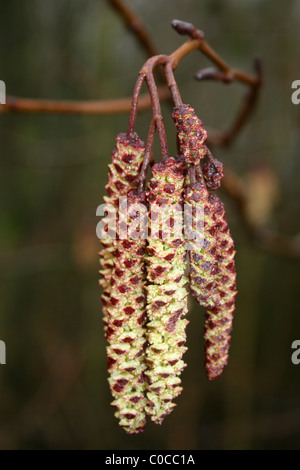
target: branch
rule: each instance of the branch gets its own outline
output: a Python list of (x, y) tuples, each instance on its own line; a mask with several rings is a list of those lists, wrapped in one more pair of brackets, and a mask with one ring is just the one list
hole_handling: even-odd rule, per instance
[(208, 145), (229, 146), (237, 136), (249, 118), (257, 102), (262, 82), (262, 66), (259, 59), (254, 60), (255, 75), (251, 75), (236, 69), (232, 68), (214, 51), (205, 40), (203, 32), (197, 29), (190, 23), (183, 22), (178, 20), (174, 20), (171, 25), (178, 33), (190, 36), (191, 41), (199, 39), (199, 48), (219, 69), (209, 68), (200, 71), (194, 76), (198, 80), (209, 80), (220, 81), (227, 84), (237, 81), (249, 86), (250, 88), (245, 97), (244, 101), (233, 122), (229, 129), (224, 131), (208, 131)]
[[(175, 103), (181, 99), (172, 76), (173, 71), (184, 57), (195, 49), (199, 49), (203, 52), (223, 71), (223, 75), (214, 74), (214, 79), (220, 79), (231, 82), (237, 80), (252, 85), (251, 90), (231, 128), (224, 132), (210, 131), (208, 140), (208, 144), (229, 145), (239, 132), (246, 121), (257, 99), (258, 94), (257, 90), (261, 82), (260, 77), (246, 74), (238, 70), (232, 69), (217, 55), (204, 39), (204, 35), (201, 31), (197, 30), (189, 23), (174, 20), (172, 26), (181, 34), (189, 34), (191, 38), (169, 56), (156, 55), (146, 62), (144, 69), (145, 74), (160, 63), (166, 65), (166, 75), (159, 69), (161, 81), (166, 82), (166, 78)], [(113, 100), (87, 101), (68, 101), (29, 99), (7, 96), (7, 105), (0, 105), (0, 113), (15, 112), (79, 114), (96, 114), (103, 115), (132, 112), (132, 103), (136, 107), (135, 111), (151, 108), (151, 100), (149, 95), (140, 95), (138, 103), (128, 98)], [(117, 9), (147, 52), (152, 54), (156, 49), (152, 42), (143, 22), (129, 6), (122, 0), (109, 0), (110, 4)], [(162, 86), (157, 90), (160, 102), (171, 99), (166, 87)]]
[[(251, 87), (247, 94), (241, 107), (237, 115), (229, 129), (224, 131), (209, 130), (208, 135), (208, 145), (228, 146), (232, 143), (248, 120), (254, 108), (259, 96), (259, 91), (262, 81), (261, 64), (256, 60), (255, 64), (256, 76), (250, 75), (238, 70), (231, 68), (208, 44), (204, 39), (204, 33), (196, 28), (190, 23), (185, 22), (178, 20), (172, 20), (172, 26), (179, 34), (186, 35), (199, 42), (185, 44), (174, 53), (175, 68), (183, 57), (188, 53), (192, 51), (193, 47), (198, 48), (211, 60), (215, 63), (219, 70), (210, 68), (197, 73), (195, 78), (199, 80), (208, 79), (221, 81), (225, 83), (231, 83), (234, 81), (239, 81)], [(139, 43), (146, 53), (147, 57), (158, 56), (158, 52), (144, 22), (128, 4), (125, 0), (107, 0), (116, 9)], [(160, 69), (158, 69), (160, 82), (165, 83), (166, 78)]]
[(139, 176), (139, 189), (141, 193), (145, 188), (146, 180), (147, 176), (147, 172), (150, 162), (153, 158), (152, 149), (155, 133), (156, 127), (154, 118), (152, 118), (149, 129), (148, 134), (143, 161)]
[[(221, 69), (221, 72), (211, 69), (203, 71), (197, 74), (197, 79), (210, 79), (222, 81), (228, 83), (239, 81), (251, 88), (247, 94), (246, 98), (233, 123), (229, 130), (221, 132), (209, 132), (208, 137), (208, 144), (229, 145), (237, 135), (247, 120), (256, 103), (260, 86), (262, 81), (261, 76), (261, 65), (259, 61), (255, 61), (256, 75), (247, 74), (239, 70), (231, 68), (227, 63), (223, 61), (207, 43), (204, 38), (204, 33), (196, 28), (190, 23), (174, 20), (172, 23), (173, 28), (181, 34), (187, 34), (192, 38), (187, 41), (170, 55), (164, 55), (160, 54), (149, 58), (142, 67), (134, 92), (132, 103), (128, 132), (130, 133), (134, 128), (136, 116), (137, 104), (141, 87), (138, 82), (153, 73), (154, 68), (160, 65), (164, 65), (164, 80), (166, 80), (173, 99), (174, 105), (178, 106), (182, 101), (173, 72), (183, 58), (192, 52), (198, 49), (203, 52)], [(152, 108), (154, 109), (153, 100), (152, 101)], [(147, 82), (149, 88), (149, 80)], [(153, 91), (151, 95), (153, 99)], [(162, 123), (158, 123), (160, 127)]]
[[(231, 81), (239, 81), (254, 86), (258, 85), (258, 79), (254, 76), (241, 71), (236, 69), (231, 68), (209, 45), (204, 38), (204, 33), (200, 30), (196, 29), (191, 23), (187, 23), (179, 20), (173, 20), (171, 24), (174, 29), (181, 35), (188, 35), (191, 39), (191, 43), (195, 42), (195, 48), (199, 48), (210, 60), (216, 64), (219, 69), (231, 77)], [(177, 51), (177, 56), (180, 61), (182, 57)]]
[[(161, 139), (164, 143), (164, 132), (159, 103), (170, 99), (170, 91), (175, 105), (182, 101), (173, 75), (173, 71), (184, 57), (193, 51), (198, 49), (216, 65), (217, 69), (211, 68), (203, 70), (197, 73), (195, 78), (199, 80), (211, 80), (220, 81), (226, 84), (238, 81), (249, 87), (248, 91), (235, 119), (229, 129), (224, 131), (209, 131), (207, 143), (212, 145), (227, 146), (231, 144), (247, 121), (257, 101), (262, 81), (262, 70), (260, 61), (255, 61), (255, 75), (251, 75), (237, 69), (231, 68), (209, 45), (205, 40), (203, 32), (195, 28), (192, 24), (176, 20), (172, 22), (173, 28), (180, 34), (188, 35), (190, 39), (170, 55), (157, 55), (157, 50), (145, 25), (141, 19), (124, 0), (107, 0), (118, 11), (126, 23), (148, 55), (153, 56), (145, 64), (140, 72), (144, 77), (135, 89), (134, 97), (114, 100), (88, 101), (67, 101), (28, 99), (13, 97), (7, 97), (7, 105), (0, 105), (0, 114), (10, 112), (93, 114), (105, 115), (131, 112), (128, 132), (133, 131), (137, 111), (152, 108), (154, 101), (156, 127), (159, 131)], [(257, 227), (250, 222), (246, 212), (246, 201), (245, 192), (234, 173), (227, 174), (223, 181), (223, 188), (237, 203), (242, 220), (252, 241), (266, 250), (294, 257), (300, 257), (300, 240), (299, 236), (291, 238), (275, 233), (267, 227)], [(165, 67), (165, 74), (159, 69), (159, 77), (161, 81), (168, 83), (168, 87), (163, 86), (156, 89), (152, 74), (154, 67), (160, 64)], [(146, 76), (150, 94), (140, 95), (141, 86)], [(149, 143), (153, 139), (154, 131), (153, 124), (150, 128)], [(146, 167), (141, 175), (141, 183), (145, 177)], [(167, 155), (167, 146), (165, 146), (164, 156)]]
[[(71, 114), (92, 114), (105, 115), (123, 113), (128, 113), (131, 108), (131, 102), (132, 98), (124, 98), (112, 100), (86, 101), (69, 101), (53, 100), (31, 99), (8, 96), (5, 105), (0, 105), (0, 113), (18, 112), (29, 113), (48, 113)], [(147, 94), (139, 96), (138, 110), (146, 110), (151, 108), (151, 97)], [(170, 96), (168, 88), (165, 86), (157, 88), (161, 102), (167, 100)]]
[(151, 97), (152, 102), (153, 118), (156, 127), (158, 131), (159, 138), (162, 155), (162, 159), (165, 160), (169, 157), (168, 147), (166, 135), (162, 116), (160, 103), (154, 78), (152, 72), (148, 72), (146, 77), (147, 83)]

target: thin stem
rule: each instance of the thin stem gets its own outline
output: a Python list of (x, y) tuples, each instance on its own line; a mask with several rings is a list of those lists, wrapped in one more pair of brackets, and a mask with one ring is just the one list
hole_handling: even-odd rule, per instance
[[(146, 62), (142, 68), (137, 79), (133, 94), (131, 108), (127, 133), (128, 136), (134, 132), (135, 125), (137, 114), (139, 96), (141, 91), (142, 86), (146, 78), (147, 83), (150, 93), (152, 105), (153, 108), (153, 102), (154, 100), (156, 110), (159, 104), (159, 111), (160, 109), (159, 101), (160, 99), (155, 82), (153, 76), (152, 72), (155, 66), (168, 60), (168, 56), (163, 55), (160, 55), (149, 58)], [(148, 75), (152, 75), (154, 86), (150, 79), (150, 81), (152, 84), (152, 93), (150, 90)], [(158, 130), (161, 136), (161, 131), (158, 126)], [(158, 98), (155, 98), (157, 94)], [(161, 117), (161, 111), (160, 114)]]
[(219, 81), (225, 83), (231, 83), (234, 79), (233, 75), (228, 73), (229, 72), (224, 72), (216, 69), (212, 67), (210, 67), (201, 70), (195, 74), (195, 78), (198, 80), (210, 80)]
[(195, 166), (192, 164), (191, 164), (188, 169), (188, 175), (190, 180), (190, 184), (192, 184), (196, 183), (197, 180), (196, 179)]
[(196, 166), (195, 164), (195, 169), (197, 181), (198, 181), (205, 186), (205, 182), (202, 171), (200, 164), (199, 162)]
[(147, 176), (147, 171), (150, 163), (153, 158), (152, 150), (156, 127), (154, 118), (152, 118), (149, 129), (146, 145), (144, 156), (144, 158), (140, 172), (139, 179), (139, 191), (141, 192), (144, 190)]
[(152, 108), (153, 116), (159, 136), (161, 150), (162, 156), (162, 160), (166, 160), (169, 156), (167, 141), (163, 120), (159, 98), (155, 81), (152, 72), (147, 73), (146, 79), (150, 94), (152, 103)]
[(211, 152), (207, 146), (205, 146), (206, 155), (208, 158), (212, 163), (216, 162), (216, 157), (215, 159)]
[(249, 85), (258, 85), (258, 79), (256, 76), (248, 74), (236, 69), (232, 69), (211, 47), (204, 39), (191, 39), (185, 43), (170, 55), (170, 59), (174, 64), (174, 68), (176, 68), (181, 60), (187, 55), (194, 50), (199, 49), (213, 62), (217, 65), (217, 67), (228, 75), (232, 75), (234, 80), (242, 82)]
[[(26, 99), (15, 97), (7, 97), (7, 104), (0, 106), (0, 113), (13, 112), (43, 112), (47, 113), (102, 114), (112, 114), (126, 112), (131, 108), (132, 114), (132, 121), (134, 121), (134, 115), (136, 112), (136, 105), (140, 109), (146, 109), (149, 105), (149, 99), (145, 96), (141, 96), (139, 105), (137, 105), (138, 97), (133, 102), (133, 110), (131, 107), (132, 102), (127, 99), (100, 101), (84, 101), (80, 102), (50, 100)], [(159, 64), (165, 64), (172, 62), (172, 70), (175, 69), (183, 58), (194, 50), (199, 49), (223, 71), (231, 81), (239, 81), (258, 88), (261, 83), (261, 78), (258, 73), (254, 76), (235, 69), (231, 69), (229, 65), (219, 57), (200, 35), (195, 38), (200, 31), (194, 29), (191, 33), (193, 38), (186, 42), (169, 56), (165, 55), (158, 55), (151, 58), (144, 65), (140, 73), (143, 75), (154, 69)], [(166, 100), (167, 96), (164, 87), (159, 90), (161, 100)], [(110, 2), (113, 4), (123, 4), (120, 0)], [(133, 127), (133, 122), (129, 122), (132, 129)], [(141, 91), (137, 89), (137, 95)], [(144, 81), (141, 77), (139, 80)]]
[(156, 66), (160, 64), (164, 65), (170, 61), (170, 56), (162, 54), (159, 55), (151, 57), (146, 61), (141, 70), (140, 73), (144, 73), (147, 74), (153, 71)]
[(137, 114), (138, 105), (138, 101), (142, 86), (145, 80), (146, 76), (144, 73), (140, 73), (136, 82), (136, 83), (133, 94), (130, 114), (128, 127), (127, 134), (129, 137), (134, 131)]
[(173, 73), (173, 67), (172, 62), (169, 61), (165, 66), (165, 74), (167, 81), (168, 86), (171, 92), (172, 96), (175, 106), (179, 106), (182, 104), (182, 100), (180, 94), (178, 86)]
[(185, 43), (170, 56), (174, 62), (174, 69), (182, 59), (182, 58), (193, 50), (199, 48), (210, 60), (216, 64), (218, 68), (230, 76), (231, 74), (235, 80), (243, 82), (249, 85), (256, 85), (258, 82), (257, 77), (250, 75), (238, 70), (232, 69), (211, 47), (204, 39), (204, 33), (193, 26), (193, 24), (184, 22), (179, 20), (173, 20), (172, 25), (175, 30), (180, 34), (186, 35), (190, 36), (191, 40)]
[(217, 65), (217, 67), (228, 75), (232, 75), (234, 80), (242, 82), (249, 85), (258, 85), (258, 79), (256, 76), (248, 74), (239, 70), (231, 68), (212, 48), (205, 40), (200, 42), (199, 49), (213, 62)]
[(200, 46), (201, 40), (199, 39), (191, 39), (186, 42), (176, 50), (169, 56), (171, 61), (173, 62), (173, 68), (175, 69), (178, 65), (181, 60), (187, 55), (193, 51), (198, 49)]
[[(171, 25), (181, 34), (186, 34), (191, 38), (170, 55), (156, 55), (147, 60), (140, 72), (141, 76), (138, 80), (135, 97), (132, 101), (127, 98), (112, 100), (90, 101), (60, 101), (32, 99), (26, 99), (14, 97), (7, 97), (7, 104), (0, 106), (0, 113), (15, 112), (69, 113), (76, 114), (97, 114), (101, 115), (121, 113), (131, 111), (128, 133), (133, 132), (136, 118), (137, 110), (148, 109), (152, 103), (147, 95), (139, 95), (140, 91), (139, 87), (146, 74), (154, 69), (159, 64), (164, 65), (168, 70), (173, 71), (184, 57), (194, 50), (199, 49), (211, 60), (216, 64), (220, 72), (204, 71), (204, 75), (200, 73), (199, 78), (209, 78), (229, 83), (239, 81), (251, 87), (233, 123), (229, 129), (224, 131), (210, 131), (208, 135), (208, 143), (214, 145), (229, 146), (244, 126), (257, 101), (262, 78), (260, 62), (256, 61), (256, 75), (250, 75), (230, 67), (207, 43), (204, 39), (204, 34), (189, 23), (176, 20)], [(108, 0), (119, 12), (136, 36), (149, 55), (154, 52), (150, 36), (140, 34), (144, 27), (143, 20), (135, 21), (138, 17), (131, 9), (125, 0)], [(169, 99), (169, 93), (164, 86), (158, 89), (160, 101), (165, 101)], [(170, 88), (174, 101), (180, 99), (173, 82)], [(160, 76), (166, 81), (166, 74), (159, 68)]]

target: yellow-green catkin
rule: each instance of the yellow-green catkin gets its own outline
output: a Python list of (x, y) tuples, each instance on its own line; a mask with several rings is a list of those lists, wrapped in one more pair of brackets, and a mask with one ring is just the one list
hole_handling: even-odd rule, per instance
[[(148, 285), (147, 290), (147, 314), (148, 318), (147, 329), (147, 346), (146, 351), (147, 369), (146, 373), (149, 382), (147, 396), (148, 400), (147, 412), (155, 423), (161, 424), (165, 416), (169, 414), (176, 405), (173, 401), (182, 391), (180, 375), (185, 365), (182, 357), (185, 351), (187, 319), (183, 318), (187, 314), (186, 266), (186, 244), (181, 230), (175, 230), (175, 222), (177, 210), (182, 208), (182, 196), (184, 180), (183, 163), (172, 158), (154, 165), (152, 169), (152, 176), (147, 194), (149, 206), (149, 218), (151, 222), (151, 233), (149, 238), (146, 257)], [(169, 226), (169, 233), (163, 235), (164, 227)], [(162, 219), (161, 225), (156, 223), (159, 215)]]

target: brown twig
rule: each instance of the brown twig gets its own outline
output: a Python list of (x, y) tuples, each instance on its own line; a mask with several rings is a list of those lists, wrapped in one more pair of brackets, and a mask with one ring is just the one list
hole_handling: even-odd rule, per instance
[(154, 78), (152, 72), (148, 72), (146, 78), (147, 83), (149, 90), (152, 102), (152, 107), (153, 117), (158, 133), (159, 137), (162, 156), (162, 160), (166, 160), (169, 156), (167, 141), (161, 110), (159, 98), (157, 91), (157, 89)]
[[(8, 96), (5, 105), (0, 105), (0, 113), (16, 112), (27, 113), (42, 113), (73, 114), (89, 114), (106, 115), (122, 113), (128, 113), (131, 108), (132, 97), (110, 100), (88, 101), (67, 101), (53, 100), (31, 99)], [(139, 111), (146, 110), (151, 107), (151, 97), (147, 94), (139, 96), (138, 109)], [(161, 101), (164, 101), (170, 97), (169, 91), (167, 86), (158, 87), (158, 93)]]
[[(188, 35), (191, 39), (180, 48), (174, 52), (173, 59), (174, 64), (172, 71), (187, 53), (199, 48), (203, 53), (216, 64), (219, 70), (213, 69), (205, 69), (195, 74), (198, 80), (208, 79), (221, 81), (225, 83), (231, 83), (234, 81), (240, 81), (251, 87), (237, 115), (229, 129), (224, 131), (209, 130), (208, 135), (208, 145), (229, 146), (237, 136), (247, 121), (257, 101), (262, 80), (261, 65), (256, 60), (256, 77), (232, 68), (212, 49), (204, 39), (204, 33), (196, 28), (190, 23), (185, 22), (178, 20), (172, 20), (172, 27), (180, 34)], [(107, 0), (115, 6), (126, 22), (132, 26), (130, 28), (135, 35), (137, 39), (146, 52), (148, 56), (157, 55), (156, 47), (153, 44), (150, 34), (143, 34), (142, 31), (147, 31), (146, 26), (141, 19), (129, 6), (124, 0)], [(165, 80), (161, 73), (160, 73), (159, 78)], [(138, 28), (134, 27), (138, 24)], [(161, 72), (161, 68), (157, 70)]]
[(200, 163), (199, 163), (195, 165), (195, 168), (196, 180), (202, 184), (202, 185), (206, 185), (205, 184), (203, 173), (201, 168)]
[[(250, 90), (243, 105), (230, 129), (215, 136), (215, 141), (221, 145), (228, 145), (238, 133), (246, 121), (256, 102), (258, 94), (258, 90), (261, 84), (261, 70), (260, 63), (256, 61), (256, 75), (250, 75), (238, 70), (233, 69), (222, 60), (205, 41), (203, 32), (194, 28), (192, 24), (175, 20), (171, 24), (180, 34), (187, 34), (192, 38), (186, 42), (170, 55), (159, 55), (152, 57), (146, 61), (140, 72), (140, 76), (151, 74), (156, 66), (160, 64), (165, 66), (165, 75), (175, 106), (181, 105), (182, 101), (174, 76), (173, 71), (184, 57), (193, 51), (199, 49), (207, 55), (221, 69), (220, 73), (210, 71), (209, 75), (211, 79), (224, 81), (227, 83), (235, 81), (240, 81), (249, 86)], [(166, 145), (162, 130), (159, 130), (160, 139), (163, 144), (162, 151), (164, 155)], [(132, 112), (130, 118), (130, 124), (129, 128), (132, 129), (135, 121), (136, 113)], [(135, 110), (138, 95), (134, 94), (132, 110)], [(153, 87), (152, 92), (152, 98), (156, 86), (152, 75), (151, 82)], [(157, 114), (158, 107), (154, 100), (156, 109), (152, 109), (159, 117), (162, 114)], [(202, 73), (201, 78), (208, 75)], [(212, 143), (210, 138), (207, 143)]]
[(128, 130), (128, 135), (134, 130), (137, 113), (137, 105), (142, 85), (145, 79), (148, 87), (151, 99), (153, 120), (158, 131), (163, 161), (169, 157), (167, 141), (160, 104), (160, 99), (153, 74), (153, 71), (156, 66), (160, 64), (169, 64), (170, 60), (169, 56), (163, 55), (158, 55), (152, 57), (146, 61), (141, 70), (137, 81), (135, 87), (133, 95)]
[[(225, 83), (231, 83), (235, 81), (239, 81), (251, 87), (247, 94), (241, 108), (229, 129), (224, 131), (216, 131), (210, 130), (208, 134), (208, 144), (223, 146), (229, 146), (233, 141), (247, 121), (257, 101), (262, 80), (261, 68), (260, 63), (256, 60), (256, 76), (250, 75), (230, 67), (208, 44), (204, 39), (204, 33), (196, 28), (190, 23), (177, 20), (173, 20), (172, 25), (175, 30), (180, 34), (188, 35), (192, 40), (182, 45), (178, 50), (171, 54), (170, 62), (173, 62), (172, 68), (168, 63), (166, 67), (170, 74), (184, 57), (193, 50), (198, 48), (210, 59), (216, 64), (219, 70), (210, 68), (201, 71), (195, 76), (198, 80), (209, 79), (221, 81)], [(144, 34), (147, 29), (141, 18), (134, 12), (124, 0), (107, 0), (116, 8), (127, 23), (141, 45), (145, 50), (148, 56), (158, 55), (156, 49), (149, 33)], [(175, 85), (170, 86), (170, 79), (169, 81), (169, 87), (175, 102), (180, 93), (176, 93)], [(165, 80), (161, 73), (160, 72), (159, 78)], [(161, 72), (161, 68), (157, 70)]]
[[(232, 76), (232, 81), (234, 80), (243, 82), (249, 85), (257, 85), (258, 81), (256, 76), (251, 75), (236, 69), (231, 68), (211, 47), (204, 39), (204, 33), (201, 31), (196, 29), (191, 23), (187, 23), (179, 20), (173, 20), (171, 24), (174, 29), (180, 34), (187, 35), (191, 37), (189, 48), (196, 49), (200, 49), (211, 61), (215, 63), (218, 68), (225, 73)], [(181, 60), (182, 58), (180, 53), (176, 51), (177, 53), (177, 60)], [(183, 57), (186, 54), (182, 48)], [(185, 47), (189, 44), (185, 43)], [(176, 66), (178, 65), (176, 62)]]
[[(258, 76), (252, 76), (231, 68), (217, 55), (204, 39), (204, 34), (200, 31), (195, 29), (191, 24), (175, 20), (172, 24), (178, 32), (188, 34), (191, 38), (169, 56), (163, 55), (156, 55), (147, 61), (140, 72), (146, 74), (151, 71), (159, 64), (165, 65), (166, 76), (163, 72), (164, 80), (168, 79), (170, 88), (175, 104), (181, 102), (180, 94), (173, 76), (173, 71), (184, 57), (194, 50), (199, 49), (203, 52), (229, 77), (231, 81), (238, 80), (253, 86), (239, 114), (230, 130), (223, 132), (208, 132), (208, 143), (215, 143), (219, 145), (229, 145), (240, 130), (253, 108), (258, 96), (258, 88), (261, 82)], [(140, 88), (137, 92), (138, 100), (126, 98), (114, 100), (88, 101), (67, 101), (28, 99), (13, 97), (8, 97), (6, 105), (0, 106), (0, 113), (11, 112), (69, 113), (76, 114), (113, 114), (131, 111), (128, 133), (134, 128), (135, 119), (137, 110), (148, 109), (151, 105), (151, 101), (148, 95), (140, 95)], [(152, 53), (155, 49), (151, 42), (148, 34), (140, 34), (144, 27), (141, 20), (137, 21), (137, 17), (122, 0), (114, 0), (109, 2), (114, 5), (131, 25), (139, 25), (139, 27), (130, 27), (146, 50)], [(160, 102), (171, 98), (165, 87), (159, 87), (158, 92)]]
[(144, 157), (139, 177), (139, 190), (142, 191), (144, 190), (146, 181), (148, 167), (152, 158), (152, 150), (155, 133), (156, 127), (154, 118), (152, 118), (149, 129), (146, 145)]
[[(163, 82), (167, 80), (175, 105), (182, 103), (176, 82), (173, 75), (173, 71), (184, 57), (193, 51), (198, 49), (216, 65), (217, 69), (205, 69), (197, 73), (196, 78), (200, 80), (216, 80), (227, 84), (237, 81), (246, 85), (250, 88), (230, 128), (224, 131), (208, 131), (208, 144), (213, 144), (221, 146), (230, 146), (251, 115), (257, 101), (262, 81), (262, 73), (260, 61), (255, 62), (256, 75), (251, 75), (237, 69), (232, 68), (217, 54), (205, 40), (203, 32), (197, 29), (190, 23), (174, 20), (171, 25), (180, 34), (187, 35), (191, 38), (169, 56), (159, 55), (150, 34), (141, 19), (124, 0), (107, 0), (117, 10), (148, 55), (154, 57), (147, 61), (141, 72), (144, 76), (140, 75), (140, 80), (135, 90), (134, 99), (128, 98), (113, 100), (89, 101), (67, 101), (28, 99), (13, 97), (7, 97), (7, 105), (0, 105), (0, 113), (15, 112), (26, 112), (88, 114), (115, 114), (131, 111), (128, 133), (133, 132), (137, 110), (149, 109), (152, 103), (154, 121), (159, 133), (163, 159), (168, 157), (167, 142), (159, 103), (171, 98), (168, 88), (164, 86), (157, 89), (152, 72), (155, 67), (160, 64), (165, 65), (165, 74), (158, 68), (159, 77)], [(228, 175), (224, 178), (222, 187), (237, 203), (241, 217), (251, 239), (266, 250), (290, 256), (300, 256), (300, 240), (298, 236), (293, 238), (282, 236), (271, 231), (266, 227), (256, 227), (249, 221), (245, 210), (246, 202), (244, 190), (236, 183), (234, 172), (229, 179)], [(147, 82), (151, 95), (140, 95), (141, 87), (146, 75)], [(152, 155), (150, 149), (141, 178), (141, 182), (144, 178)], [(155, 130), (153, 123), (150, 127), (148, 139), (153, 139)], [(197, 178), (201, 179), (198, 168), (196, 170)]]
[(190, 184), (192, 184), (196, 183), (197, 179), (196, 181), (196, 177), (195, 166), (194, 165), (190, 165), (188, 169), (188, 174), (190, 182)]
[(179, 106), (182, 104), (182, 100), (180, 94), (177, 84), (177, 83), (174, 77), (173, 70), (173, 64), (170, 62), (168, 62), (165, 67), (165, 75), (167, 80), (168, 86), (170, 90), (175, 106)]
[[(134, 132), (135, 125), (138, 107), (138, 101), (139, 103), (141, 89), (146, 77), (146, 73), (140, 73), (138, 77), (134, 90), (131, 104), (131, 108), (128, 128), (127, 135), (130, 136), (130, 134)], [(151, 98), (150, 96), (150, 100), (151, 102)]]
[(225, 83), (230, 83), (232, 82), (234, 78), (232, 75), (225, 72), (220, 71), (212, 67), (204, 69), (203, 69), (199, 71), (195, 74), (195, 78), (198, 80), (206, 80), (221, 81)]
[[(230, 67), (211, 47), (205, 40), (203, 32), (197, 29), (190, 23), (182, 22), (175, 19), (172, 23), (173, 28), (180, 34), (188, 35), (191, 39), (189, 46), (193, 48), (198, 48), (217, 66), (218, 70), (210, 68), (199, 71), (194, 77), (199, 80), (211, 80), (220, 81), (227, 84), (237, 81), (242, 83), (250, 88), (238, 113), (229, 129), (224, 131), (208, 131), (208, 144), (212, 145), (229, 146), (237, 136), (249, 118), (254, 108), (258, 98), (260, 89), (262, 82), (262, 70), (261, 63), (257, 58), (255, 61), (255, 75), (251, 75), (236, 69)], [(177, 50), (175, 61), (182, 58), (188, 43), (185, 44), (180, 55)], [(197, 47), (197, 40), (200, 42)]]

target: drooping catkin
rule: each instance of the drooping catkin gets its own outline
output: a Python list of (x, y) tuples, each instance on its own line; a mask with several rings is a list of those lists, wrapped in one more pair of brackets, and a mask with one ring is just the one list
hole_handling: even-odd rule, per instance
[[(107, 306), (108, 319), (107, 332), (108, 345), (107, 349), (108, 369), (110, 375), (109, 382), (112, 394), (115, 399), (112, 404), (117, 410), (115, 415), (120, 421), (120, 425), (130, 434), (141, 432), (146, 424), (146, 416), (145, 407), (147, 402), (145, 395), (146, 383), (144, 374), (146, 367), (144, 350), (146, 341), (145, 329), (146, 317), (146, 293), (145, 289), (146, 279), (144, 260), (146, 245), (146, 240), (142, 229), (140, 233), (136, 232), (134, 237), (129, 234), (127, 239), (118, 239), (115, 243), (113, 254), (115, 260), (111, 278), (110, 295), (110, 300)], [(138, 217), (142, 220), (144, 216), (140, 208), (145, 208), (145, 214), (147, 215), (145, 195), (132, 192), (128, 193), (127, 221), (121, 223), (127, 225), (128, 231), (131, 225)]]
[[(172, 114), (177, 130), (178, 157), (164, 158), (162, 162), (153, 165), (151, 178), (146, 192), (142, 190), (151, 153), (151, 139), (148, 138), (146, 156), (144, 143), (135, 135), (118, 134), (109, 169), (109, 180), (106, 186), (107, 194), (103, 200), (113, 208), (112, 215), (106, 218), (106, 223), (116, 218), (117, 236), (113, 239), (102, 239), (102, 249), (100, 253), (103, 315), (107, 345), (108, 380), (119, 424), (127, 433), (132, 434), (143, 431), (147, 414), (155, 423), (160, 424), (176, 405), (174, 401), (182, 391), (180, 375), (185, 366), (182, 355), (186, 352), (187, 302), (187, 257), (189, 261), (190, 292), (206, 310), (204, 323), (205, 353), (205, 367), (208, 378), (212, 380), (218, 377), (227, 363), (236, 293), (235, 250), (226, 220), (224, 207), (219, 198), (210, 193), (219, 187), (223, 173), (223, 164), (213, 157), (206, 145), (207, 133), (191, 105), (183, 104), (174, 108)], [(193, 223), (196, 214), (196, 238), (190, 238), (186, 233), (186, 222)], [(126, 210), (125, 217), (120, 205), (124, 196), (126, 200)], [(110, 234), (110, 223), (103, 231)], [(190, 219), (186, 219), (187, 209)]]
[(194, 217), (197, 217), (198, 226), (198, 230), (195, 232), (197, 236), (195, 240), (190, 240), (188, 254), (189, 254), (190, 268), (189, 278), (190, 282), (190, 290), (192, 294), (203, 307), (212, 307), (218, 304), (220, 300), (220, 296), (218, 286), (218, 262), (216, 254), (217, 246), (217, 230), (214, 215), (216, 204), (210, 199), (210, 195), (204, 185), (198, 182), (190, 185), (184, 190), (184, 199), (185, 207), (189, 209), (190, 215), (194, 211)]
[[(182, 318), (187, 312), (187, 292), (185, 286), (187, 280), (185, 276), (186, 264), (186, 244), (182, 234), (182, 227), (179, 222), (179, 231), (175, 228), (178, 211), (182, 215), (182, 194), (184, 181), (183, 164), (172, 157), (162, 162), (154, 165), (152, 169), (152, 176), (147, 194), (149, 206), (149, 218), (151, 222), (151, 230), (146, 255), (148, 285), (147, 290), (147, 340), (148, 344), (146, 350), (147, 369), (146, 374), (149, 381), (147, 396), (148, 400), (147, 412), (155, 423), (161, 424), (165, 416), (170, 413), (175, 406), (173, 400), (182, 392), (180, 374), (185, 366), (182, 357), (186, 350), (185, 346), (187, 319)], [(157, 220), (161, 216), (161, 225)]]
[[(216, 247), (216, 240), (214, 214), (214, 205), (210, 203), (208, 190), (204, 183), (191, 182), (187, 176), (188, 184), (184, 192), (184, 203), (190, 218), (189, 224), (196, 223), (196, 231), (192, 232), (197, 236), (194, 240), (189, 239), (188, 250), (190, 265), (190, 271), (189, 276), (191, 293), (203, 307), (213, 306), (219, 301), (219, 297), (216, 278), (218, 269), (215, 253)], [(203, 126), (202, 122), (196, 115), (194, 109), (189, 105), (183, 104), (174, 108), (172, 115), (174, 121), (177, 129), (177, 137), (179, 144), (180, 153), (187, 165), (195, 168), (205, 157), (209, 158), (209, 165), (206, 174), (208, 180), (212, 185), (215, 181), (215, 166), (211, 169), (212, 161), (212, 157), (205, 144), (207, 137), (207, 133)]]
[(226, 216), (223, 204), (218, 197), (214, 195), (210, 195), (211, 203), (216, 205), (214, 216), (216, 222), (217, 234), (216, 255), (218, 262), (218, 289), (220, 297), (220, 302), (214, 306), (207, 309), (205, 317), (204, 329), (205, 347), (205, 366), (207, 375), (210, 380), (216, 379), (222, 372), (224, 367), (227, 363), (231, 336), (232, 324), (235, 307), (235, 298), (237, 293), (236, 286), (235, 252), (234, 247), (234, 243), (226, 220)]
[(180, 154), (184, 157), (186, 163), (196, 165), (205, 157), (207, 149), (205, 145), (207, 137), (207, 131), (204, 129), (202, 121), (196, 116), (194, 109), (189, 105), (184, 104), (173, 108), (172, 116), (177, 130), (177, 136)]
[[(112, 153), (112, 162), (108, 165), (109, 169), (109, 176), (108, 183), (105, 187), (108, 195), (104, 196), (104, 200), (107, 205), (111, 205), (115, 212), (116, 217), (118, 217), (119, 201), (120, 197), (126, 195), (129, 190), (135, 187), (134, 182), (138, 175), (143, 159), (145, 148), (144, 144), (135, 133), (129, 136), (123, 133), (117, 135), (115, 147)], [(107, 306), (110, 300), (111, 277), (114, 264), (114, 257), (113, 255), (115, 238), (104, 238), (105, 234), (103, 232), (101, 242), (103, 247), (99, 253), (101, 269), (99, 272), (102, 277), (99, 283), (102, 288), (103, 320), (105, 332), (107, 327)]]
[[(227, 363), (236, 293), (236, 275), (234, 259), (235, 253), (233, 243), (226, 220), (224, 206), (217, 196), (213, 196), (209, 192), (219, 188), (223, 174), (223, 164), (214, 158), (205, 144), (207, 135), (202, 123), (189, 105), (181, 105), (173, 110), (173, 117), (177, 130), (177, 136), (180, 152), (184, 158), (187, 165), (198, 167), (201, 175), (201, 183), (189, 183), (184, 193), (185, 204), (192, 210), (200, 207), (203, 212), (202, 240), (189, 241), (190, 279), (190, 290), (200, 304), (206, 308), (204, 331), (205, 343), (205, 364), (207, 375), (210, 380), (218, 377)], [(200, 161), (202, 166), (200, 171)]]

